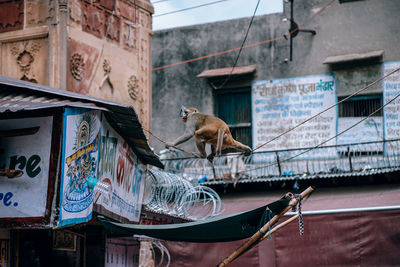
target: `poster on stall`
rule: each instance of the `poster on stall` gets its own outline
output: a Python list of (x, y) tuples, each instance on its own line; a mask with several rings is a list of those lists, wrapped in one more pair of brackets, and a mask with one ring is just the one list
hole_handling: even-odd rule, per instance
[(109, 124), (103, 115), (102, 122), (101, 139), (99, 161), (99, 166), (98, 177), (100, 181), (110, 184), (110, 196), (102, 194), (96, 202), (103, 208), (119, 217), (122, 217), (131, 221), (139, 221), (144, 190), (144, 174), (145, 166), (139, 162), (136, 156), (126, 142)]
[[(383, 102), (385, 106), (383, 111), (384, 115), (384, 136), (385, 140), (391, 140), (400, 138), (400, 99), (399, 95), (400, 93), (400, 70), (395, 72), (383, 80)], [(385, 155), (399, 155), (400, 147), (399, 142), (389, 142), (385, 144)], [(400, 62), (389, 62), (383, 64), (383, 76), (385, 76), (397, 69), (400, 68)]]
[(97, 173), (100, 135), (101, 126), (100, 119), (101, 111), (91, 111), (84, 109), (66, 109), (64, 116), (63, 143), (61, 183), (60, 196), (60, 206), (59, 225), (67, 225), (85, 222), (91, 219), (94, 194), (93, 188), (90, 187), (88, 181), (90, 177), (96, 177)]
[[(314, 147), (336, 135), (336, 116), (337, 112), (336, 107), (325, 112), (319, 116), (290, 132), (275, 140), (270, 142), (275, 137), (301, 123), (312, 116), (329, 107), (336, 103), (336, 84), (334, 75), (320, 75), (318, 76), (312, 76), (288, 79), (257, 81), (252, 84), (252, 110), (253, 120), (252, 124), (253, 136), (253, 148), (261, 146), (257, 151), (283, 150), (297, 148), (307, 148)], [(324, 156), (325, 152), (316, 149), (313, 153), (308, 153), (301, 156), (302, 158), (317, 157)], [(335, 145), (335, 139), (334, 139), (323, 145)]]
[(5, 137), (0, 138), (0, 169), (6, 169), (19, 170), (23, 172), (22, 176), (15, 178), (9, 178), (5, 176), (0, 176), (0, 218), (16, 218), (45, 217), (47, 196), (51, 147), (53, 121), (53, 117), (32, 117), (29, 118), (0, 120), (0, 131), (17, 131), (24, 134)]
[[(369, 142), (383, 141), (382, 117), (371, 117), (363, 121), (364, 117), (343, 117), (338, 119), (338, 133), (345, 132), (337, 137), (337, 145), (350, 144)], [(383, 151), (383, 143), (374, 143), (376, 144), (362, 145), (356, 147), (357, 151)], [(347, 146), (339, 146), (337, 150), (343, 151), (347, 150)], [(354, 125), (356, 125), (355, 127), (348, 129)]]

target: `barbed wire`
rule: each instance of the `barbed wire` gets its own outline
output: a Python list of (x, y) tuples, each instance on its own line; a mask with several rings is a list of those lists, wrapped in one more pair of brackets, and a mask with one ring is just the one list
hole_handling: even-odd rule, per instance
[(217, 216), (222, 212), (222, 203), (218, 194), (211, 188), (197, 184), (197, 181), (191, 182), (190, 178), (186, 178), (182, 175), (171, 173), (153, 168), (147, 170), (145, 192), (143, 204), (151, 210), (158, 212), (165, 212), (169, 214), (196, 220)]

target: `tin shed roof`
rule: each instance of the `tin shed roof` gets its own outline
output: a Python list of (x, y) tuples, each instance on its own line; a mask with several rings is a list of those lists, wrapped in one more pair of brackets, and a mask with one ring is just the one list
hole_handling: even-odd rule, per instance
[(0, 113), (36, 110), (63, 107), (88, 108), (105, 111), (105, 115), (110, 123), (117, 131), (128, 143), (142, 163), (151, 165), (163, 168), (163, 165), (157, 156), (149, 146), (147, 138), (144, 133), (135, 110), (129, 105), (117, 103), (80, 94), (23, 81), (4, 76), (0, 76)]

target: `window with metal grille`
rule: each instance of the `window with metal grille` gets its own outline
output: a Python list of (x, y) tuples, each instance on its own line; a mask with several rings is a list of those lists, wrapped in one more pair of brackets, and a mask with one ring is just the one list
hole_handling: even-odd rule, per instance
[[(378, 95), (371, 95), (355, 96), (339, 104), (338, 109), (338, 117), (366, 117), (374, 112), (382, 106), (382, 95), (380, 94)], [(382, 116), (382, 110), (380, 110), (372, 116)], [(346, 97), (339, 97), (337, 101), (340, 101)]]
[(230, 128), (233, 138), (242, 143), (252, 147), (252, 138), (251, 115), (251, 107), (250, 86), (245, 88), (237, 88), (230, 90), (216, 90), (216, 102), (215, 100), (216, 109), (215, 110), (216, 116), (220, 118), (226, 122)]

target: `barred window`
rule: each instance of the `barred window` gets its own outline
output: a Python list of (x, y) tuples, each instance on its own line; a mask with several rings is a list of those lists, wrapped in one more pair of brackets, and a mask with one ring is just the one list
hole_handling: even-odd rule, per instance
[[(372, 95), (355, 96), (339, 104), (338, 109), (338, 117), (365, 117), (371, 114), (377, 110), (382, 106), (382, 94), (377, 95)], [(382, 109), (378, 111), (372, 116), (382, 116)], [(344, 99), (346, 97), (339, 97), (338, 102)]]

